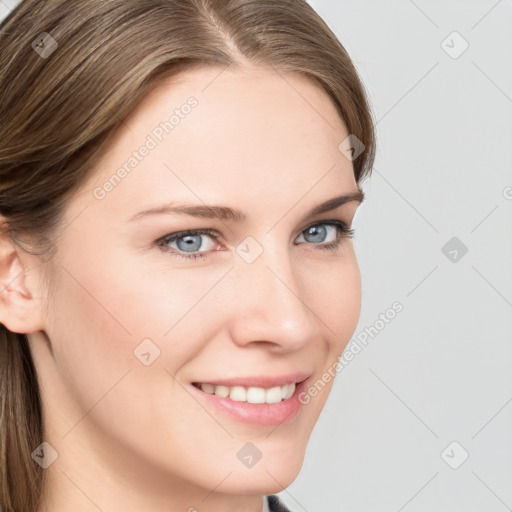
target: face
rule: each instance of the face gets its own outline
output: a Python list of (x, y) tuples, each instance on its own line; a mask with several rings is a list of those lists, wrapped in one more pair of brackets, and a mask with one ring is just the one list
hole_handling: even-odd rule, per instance
[[(94, 173), (66, 207), (54, 270), (53, 292), (46, 305), (43, 328), (50, 342), (41, 343), (31, 334), (31, 346), (45, 394), (44, 403), (49, 442), (58, 449), (61, 464), (71, 467), (80, 458), (83, 473), (94, 467), (110, 470), (145, 487), (192, 489), (241, 494), (276, 493), (294, 481), (301, 467), (307, 443), (333, 383), (332, 368), (356, 328), (360, 310), (360, 277), (352, 241), (344, 228), (350, 228), (359, 202), (351, 199), (325, 212), (310, 213), (319, 205), (336, 197), (358, 193), (351, 162), (337, 148), (348, 135), (331, 100), (317, 85), (302, 77), (262, 68), (223, 71), (207, 68), (188, 72), (159, 85), (129, 117)], [(324, 376), (323, 387), (311, 396), (307, 390)], [(273, 403), (247, 403), (246, 389), (261, 388), (249, 392), (251, 402), (264, 399)], [(228, 208), (242, 212), (238, 217), (226, 214)], [(211, 394), (217, 383), (219, 395), (230, 393), (226, 398)], [(177, 212), (171, 208), (201, 207)], [(201, 390), (194, 383), (210, 384)], [(205, 206), (227, 207), (218, 211)]]

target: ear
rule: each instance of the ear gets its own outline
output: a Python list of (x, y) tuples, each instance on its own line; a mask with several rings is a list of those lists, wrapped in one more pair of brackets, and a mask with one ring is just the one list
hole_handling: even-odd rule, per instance
[(7, 231), (7, 224), (0, 219), (0, 321), (10, 332), (25, 334), (36, 332), (44, 329), (44, 324), (42, 314), (41, 290), (39, 288), (39, 281), (40, 262), (37, 258), (27, 253), (14, 243)]

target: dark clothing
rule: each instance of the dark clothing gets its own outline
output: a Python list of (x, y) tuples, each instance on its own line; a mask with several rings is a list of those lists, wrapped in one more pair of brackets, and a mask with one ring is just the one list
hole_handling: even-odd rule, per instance
[(291, 512), (279, 499), (277, 495), (267, 495), (268, 504), (269, 512)]

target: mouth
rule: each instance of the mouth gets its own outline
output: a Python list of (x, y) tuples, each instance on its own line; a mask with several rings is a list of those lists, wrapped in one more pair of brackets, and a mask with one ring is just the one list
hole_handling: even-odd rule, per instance
[(232, 421), (248, 423), (259, 426), (273, 426), (292, 422), (299, 414), (303, 407), (299, 397), (306, 388), (312, 374), (303, 374), (281, 378), (251, 378), (223, 380), (208, 382), (193, 382), (190, 387), (194, 395), (213, 411), (218, 411)]

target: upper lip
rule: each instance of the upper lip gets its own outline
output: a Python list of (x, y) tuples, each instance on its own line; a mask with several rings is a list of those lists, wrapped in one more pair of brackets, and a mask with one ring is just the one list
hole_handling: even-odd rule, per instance
[(277, 375), (255, 376), (250, 377), (246, 376), (242, 377), (212, 379), (208, 380), (195, 381), (196, 383), (205, 384), (220, 385), (230, 387), (234, 386), (253, 387), (258, 387), (269, 388), (277, 386), (283, 386), (286, 384), (295, 383), (299, 383), (310, 377), (312, 373), (298, 372), (285, 375)]

